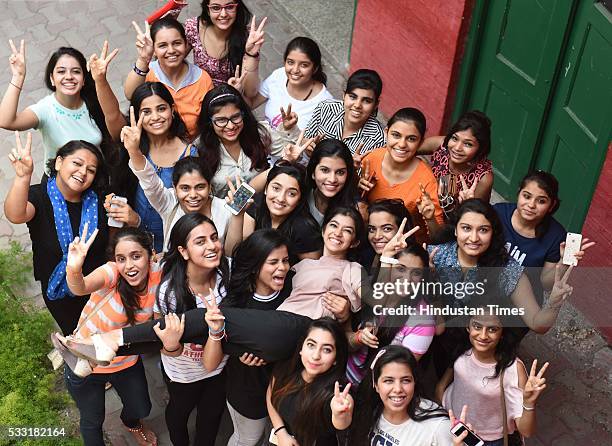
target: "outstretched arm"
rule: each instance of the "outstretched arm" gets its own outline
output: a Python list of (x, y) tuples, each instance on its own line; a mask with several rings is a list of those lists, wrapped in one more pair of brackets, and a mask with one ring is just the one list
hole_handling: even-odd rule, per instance
[(119, 140), (120, 133), (122, 128), (125, 124), (125, 120), (120, 110), (119, 103), (106, 77), (107, 69), (110, 63), (118, 53), (120, 49), (114, 49), (108, 56), (108, 41), (105, 41), (100, 56), (98, 56), (94, 53), (89, 60), (89, 68), (95, 83), (97, 96), (105, 118), (105, 122), (111, 136), (115, 141)]
[(137, 34), (136, 44), (138, 55), (135, 65), (135, 69), (132, 69), (128, 74), (124, 86), (125, 97), (129, 100), (131, 100), (134, 90), (139, 86), (145, 82), (146, 73), (149, 71), (149, 64), (153, 56), (154, 50), (153, 43), (150, 34), (150, 27), (148, 22), (145, 22), (145, 31), (143, 32), (136, 22), (132, 22)]
[(33, 170), (33, 161), (31, 155), (32, 134), (28, 133), (25, 147), (22, 146), (19, 134), (16, 130), (15, 134), (16, 140), (16, 148), (13, 148), (9, 156), (12, 165), (15, 170), (16, 175), (12, 185), (5, 199), (4, 206), (4, 211), (7, 218), (11, 223), (16, 224), (25, 223), (31, 220), (35, 214), (35, 209), (32, 203), (28, 201), (28, 196), (31, 177)]

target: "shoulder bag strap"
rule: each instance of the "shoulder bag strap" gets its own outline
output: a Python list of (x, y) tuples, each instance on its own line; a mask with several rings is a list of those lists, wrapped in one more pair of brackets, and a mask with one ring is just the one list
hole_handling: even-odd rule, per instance
[(113, 295), (113, 291), (109, 291), (109, 292), (94, 308), (86, 317), (83, 321), (82, 323), (78, 324), (73, 333), (74, 334), (76, 334), (86, 323), (88, 321), (111, 299)]

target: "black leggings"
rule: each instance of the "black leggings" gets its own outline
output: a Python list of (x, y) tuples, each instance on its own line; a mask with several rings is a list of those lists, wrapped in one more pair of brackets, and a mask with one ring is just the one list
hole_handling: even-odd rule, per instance
[[(222, 308), (225, 319), (227, 339), (223, 344), (224, 353), (234, 356), (239, 356), (246, 352), (251, 353), (269, 363), (290, 358), (295, 351), (297, 344), (313, 320), (307, 317), (283, 311), (276, 311), (236, 308)], [(119, 348), (117, 355), (126, 355), (153, 351), (161, 349), (162, 345), (152, 327), (159, 322), (161, 329), (165, 328), (164, 318), (129, 327), (123, 328), (123, 340), (125, 345)], [(192, 342), (205, 345), (208, 335), (208, 328), (204, 320), (206, 309), (195, 309), (185, 312), (185, 329), (180, 342)]]

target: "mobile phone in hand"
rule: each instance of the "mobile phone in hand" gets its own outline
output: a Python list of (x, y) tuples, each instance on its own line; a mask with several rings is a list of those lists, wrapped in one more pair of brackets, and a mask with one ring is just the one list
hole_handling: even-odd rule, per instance
[(566, 238), (564, 254), (562, 263), (565, 265), (572, 265), (576, 266), (578, 264), (578, 260), (576, 259), (575, 254), (581, 250), (582, 236), (581, 234), (568, 232)]
[(468, 435), (463, 439), (464, 444), (468, 446), (484, 446), (484, 441), (479, 437), (462, 422), (457, 422), (457, 424), (451, 428), (451, 433), (456, 437), (460, 436), (463, 432), (467, 431)]
[[(122, 228), (124, 226), (124, 222), (118, 221), (111, 217), (108, 217), (107, 225), (110, 227)], [(110, 207), (111, 209), (119, 207), (119, 205), (115, 203), (112, 203), (112, 200), (119, 201), (123, 203), (127, 203), (127, 199), (126, 197), (116, 196), (116, 195), (112, 197)]]
[(251, 186), (244, 182), (243, 182), (234, 194), (233, 199), (231, 203), (225, 205), (228, 210), (234, 215), (238, 215), (243, 209), (246, 205), (249, 199), (255, 194), (255, 190)]

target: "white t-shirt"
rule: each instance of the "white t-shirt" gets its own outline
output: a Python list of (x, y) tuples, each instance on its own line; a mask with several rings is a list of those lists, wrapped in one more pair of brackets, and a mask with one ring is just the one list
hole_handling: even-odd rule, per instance
[[(182, 354), (177, 357), (172, 357), (161, 354), (161, 358), (164, 368), (165, 373), (172, 381), (182, 383), (189, 383), (212, 377), (221, 373), (229, 357), (225, 354), (222, 360), (218, 367), (214, 370), (209, 372), (204, 367), (202, 361), (204, 346), (199, 344), (191, 343), (184, 343)], [(167, 314), (168, 310), (165, 303), (168, 281), (163, 281), (159, 288), (159, 305), (157, 300), (154, 307), (154, 313)], [(224, 288), (221, 285), (221, 278), (218, 272), (215, 287), (213, 291), (217, 304), (219, 304), (226, 293)], [(170, 292), (168, 299), (171, 311), (175, 307), (176, 303), (174, 293)], [(195, 296), (197, 308), (205, 308), (204, 303), (199, 296)]]
[(277, 69), (267, 78), (263, 82), (260, 87), (260, 94), (268, 99), (265, 108), (265, 117), (273, 128), (278, 127), (282, 122), (280, 110), (281, 106), (286, 110), (290, 102), (292, 106), (292, 111), (296, 113), (298, 117), (298, 121), (297, 125), (301, 130), (306, 128), (318, 103), (324, 100), (333, 99), (333, 97), (324, 85), (322, 89), (319, 93), (305, 101), (299, 100), (290, 96), (286, 88), (287, 78), (284, 67)]
[[(451, 427), (449, 418), (445, 417), (437, 417), (418, 422), (410, 419), (399, 425), (394, 425), (389, 422), (381, 415), (378, 425), (374, 428), (371, 440), (371, 446), (452, 446), (452, 435), (450, 431)], [(422, 400), (422, 406), (435, 404), (428, 400)]]
[(54, 158), (58, 149), (71, 140), (84, 140), (99, 147), (102, 141), (102, 134), (95, 121), (91, 118), (85, 102), (77, 110), (69, 109), (63, 106), (58, 102), (53, 94), (50, 94), (28, 108), (37, 116), (39, 123), (37, 129), (41, 132), (43, 141), (44, 151), (44, 164), (50, 158)]

